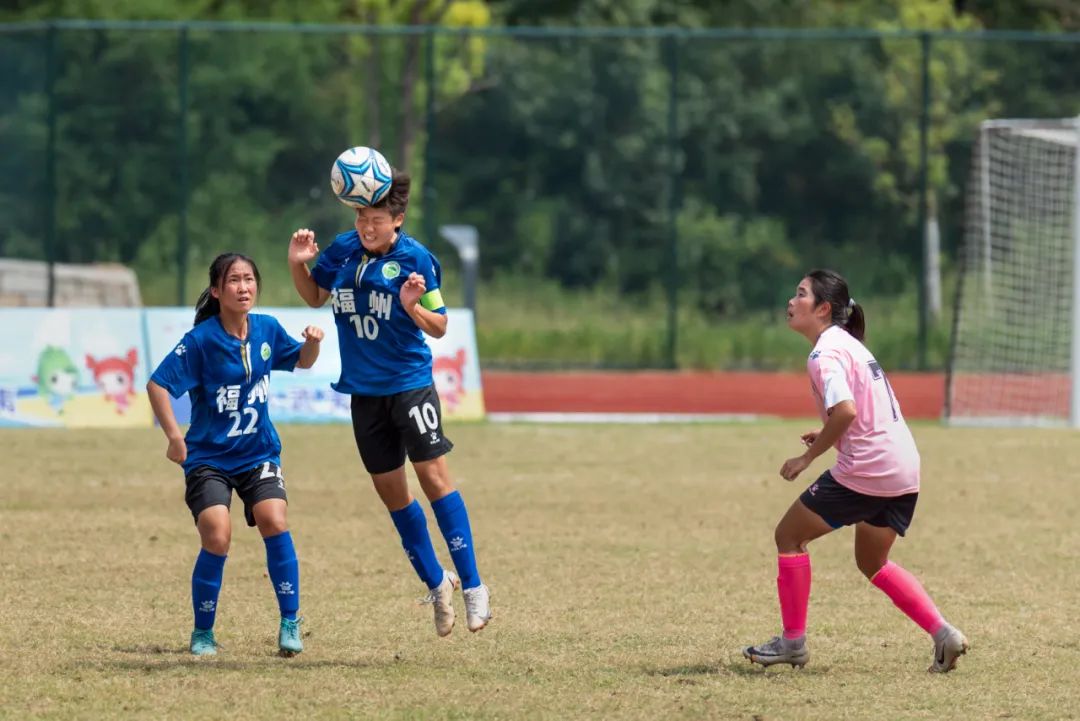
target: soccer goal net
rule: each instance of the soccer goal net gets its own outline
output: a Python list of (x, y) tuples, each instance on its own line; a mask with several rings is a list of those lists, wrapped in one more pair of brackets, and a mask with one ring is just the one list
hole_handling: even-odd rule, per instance
[(992, 120), (981, 124), (967, 194), (966, 225), (950, 355), (945, 412), (950, 423), (989, 425), (1080, 425), (1080, 391), (1073, 382), (1080, 371), (1080, 255), (1078, 248), (1078, 145), (1080, 141), (1080, 120)]

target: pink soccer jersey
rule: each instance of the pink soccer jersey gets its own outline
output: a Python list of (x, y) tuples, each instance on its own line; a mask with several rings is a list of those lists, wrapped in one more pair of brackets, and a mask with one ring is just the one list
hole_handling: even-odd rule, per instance
[(919, 491), (920, 480), (920, 456), (886, 376), (873, 356), (864, 345), (839, 326), (831, 326), (822, 333), (808, 359), (807, 367), (823, 423), (827, 418), (827, 411), (842, 401), (854, 401), (857, 416), (837, 443), (837, 463), (830, 471), (837, 482), (850, 489), (866, 495), (891, 497)]

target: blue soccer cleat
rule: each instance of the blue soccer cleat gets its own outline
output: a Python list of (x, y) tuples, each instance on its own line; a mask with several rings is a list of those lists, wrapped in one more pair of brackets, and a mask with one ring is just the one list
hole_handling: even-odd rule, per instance
[(299, 630), (299, 626), (303, 619), (290, 620), (282, 617), (280, 624), (278, 644), (279, 643), (280, 654), (284, 657), (291, 657), (303, 651), (303, 645)]
[(217, 654), (217, 645), (214, 636), (213, 629), (196, 629), (192, 631), (190, 645), (190, 651), (193, 655), (200, 656), (208, 656)]

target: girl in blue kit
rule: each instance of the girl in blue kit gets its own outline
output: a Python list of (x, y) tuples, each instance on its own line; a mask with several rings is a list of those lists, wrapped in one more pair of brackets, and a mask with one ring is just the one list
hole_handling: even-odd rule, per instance
[[(147, 386), (151, 406), (169, 442), (166, 457), (184, 468), (186, 484), (185, 499), (195, 519), (202, 546), (192, 577), (194, 620), (190, 649), (194, 655), (212, 655), (218, 652), (213, 630), (224, 566), (231, 539), (230, 501), (234, 488), (243, 502), (248, 526), (257, 526), (266, 546), (268, 572), (280, 607), (279, 646), (282, 655), (291, 656), (304, 650), (298, 630), (299, 574), (296, 553), (286, 520), (286, 492), (280, 464), (281, 443), (268, 413), (270, 371), (311, 367), (318, 356), (323, 330), (310, 325), (303, 331), (304, 343), (291, 339), (274, 317), (251, 313), (260, 282), (258, 269), (250, 258), (234, 253), (218, 255), (209, 268), (209, 285), (197, 302), (194, 326), (154, 371)], [(191, 402), (191, 423), (186, 435), (181, 434), (168, 395), (178, 398), (187, 392)]]
[[(352, 428), (361, 459), (392, 519), (413, 568), (430, 591), (437, 635), (448, 636), (455, 622), (452, 595), (459, 582), (463, 589), (467, 626), (471, 632), (483, 629), (491, 617), (488, 588), (482, 583), (477, 569), (470, 524), (464, 501), (450, 479), (445, 457), (453, 445), (443, 434), (440, 402), (433, 381), (432, 354), (423, 336), (443, 337), (448, 321), (440, 290), (441, 269), (432, 252), (402, 230), (409, 197), (410, 179), (406, 173), (394, 169), (389, 193), (375, 205), (356, 210), (354, 230), (340, 234), (320, 256), (313, 232), (302, 228), (291, 237), (288, 256), (291, 275), (300, 297), (313, 308), (331, 303), (338, 332), (342, 371), (334, 390), (351, 395)], [(448, 546), (457, 574), (443, 569), (435, 555), (423, 510), (410, 491), (403, 464), (408, 456)], [(318, 257), (310, 271), (306, 263)]]

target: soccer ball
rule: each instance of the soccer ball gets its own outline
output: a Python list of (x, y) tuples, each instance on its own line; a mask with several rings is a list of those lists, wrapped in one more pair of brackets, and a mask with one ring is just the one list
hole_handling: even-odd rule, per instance
[(343, 203), (354, 208), (364, 208), (379, 202), (388, 194), (392, 183), (392, 169), (385, 157), (373, 148), (361, 146), (348, 149), (339, 155), (331, 170), (331, 186), (336, 197)]

